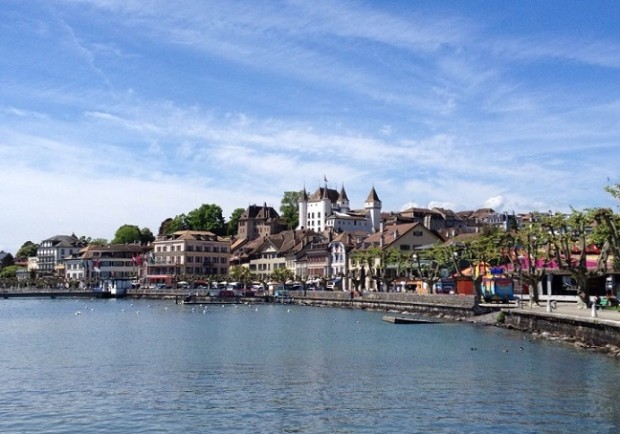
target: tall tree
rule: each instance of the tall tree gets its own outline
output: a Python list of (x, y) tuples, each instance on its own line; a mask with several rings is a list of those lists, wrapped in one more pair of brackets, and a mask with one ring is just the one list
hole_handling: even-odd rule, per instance
[(113, 240), (112, 239), (112, 244), (125, 244), (140, 243), (142, 234), (138, 226), (126, 224), (122, 226), (115, 232), (115, 236)]
[(229, 276), (232, 281), (240, 282), (244, 284), (244, 286), (251, 282), (252, 276), (251, 272), (250, 272), (249, 268), (237, 265), (230, 268), (229, 272)]
[(232, 236), (236, 235), (238, 231), (238, 224), (240, 219), (245, 211), (243, 208), (236, 208), (232, 213), (230, 218), (227, 224), (227, 235)]
[(0, 269), (2, 269), (6, 267), (13, 266), (14, 264), (14, 258), (12, 254), (11, 253), (7, 253), (2, 259), (0, 262)]
[(152, 232), (148, 227), (145, 227), (140, 230), (141, 234), (141, 238), (140, 240), (143, 245), (149, 244), (155, 240), (155, 238)]
[(161, 222), (158, 232), (158, 236), (162, 236), (167, 234), (170, 233), (169, 228), (173, 221), (173, 219), (172, 218), (168, 218)]
[(280, 216), (285, 222), (289, 230), (296, 229), (299, 223), (299, 202), (300, 192), (292, 191), (286, 191), (281, 201), (280, 208)]
[(289, 269), (285, 267), (280, 267), (282, 268), (277, 268), (273, 271), (271, 275), (271, 279), (281, 284), (283, 289), (284, 289), (286, 282), (290, 281), (290, 280), (294, 279), (294, 273)]
[(225, 235), (226, 231), (226, 227), (222, 209), (219, 205), (213, 204), (203, 204), (198, 208), (189, 212), (187, 215), (191, 230), (211, 231), (217, 235)]
[(89, 245), (96, 246), (105, 246), (109, 243), (108, 242), (106, 239), (102, 238), (95, 238), (90, 241)]
[(599, 259), (596, 268), (587, 268), (587, 248), (592, 242), (592, 230), (596, 213), (591, 210), (583, 211), (574, 210), (569, 214), (562, 214), (558, 213), (544, 217), (540, 223), (548, 236), (549, 245), (548, 249), (550, 257), (554, 260), (559, 269), (569, 272), (573, 280), (577, 283), (579, 299), (588, 306), (590, 293), (589, 280), (594, 277), (602, 276), (606, 271), (606, 263)]
[(30, 257), (36, 256), (39, 245), (34, 243), (30, 241), (28, 241), (23, 244), (15, 255), (15, 259), (22, 261), (26, 260)]
[(187, 215), (183, 213), (184, 214), (177, 215), (165, 228), (165, 234), (169, 234), (177, 231), (186, 230), (192, 229)]

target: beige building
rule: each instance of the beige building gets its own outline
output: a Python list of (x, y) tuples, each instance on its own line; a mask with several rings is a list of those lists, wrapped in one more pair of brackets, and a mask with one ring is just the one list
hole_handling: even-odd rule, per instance
[(171, 234), (158, 237), (152, 244), (153, 249), (147, 260), (147, 277), (148, 283), (165, 283), (170, 284), (183, 276), (189, 276), (202, 277), (227, 275), (230, 257), (230, 239), (220, 237), (211, 232), (203, 231), (184, 230), (175, 232)]
[[(389, 249), (394, 249), (406, 256), (411, 255), (412, 262), (415, 251), (421, 247), (443, 242), (444, 241), (438, 233), (427, 228), (421, 223), (414, 223), (392, 224), (384, 226), (383, 224), (379, 231), (367, 237), (354, 252), (363, 252), (375, 248), (385, 251)], [(369, 270), (367, 265), (362, 269), (363, 264), (360, 264), (356, 261), (350, 259), (349, 266), (349, 270), (357, 276), (364, 275), (364, 280), (363, 287), (368, 290), (378, 290), (377, 283), (372, 277), (372, 273), (379, 269), (385, 269), (387, 274), (392, 274), (396, 275), (397, 271), (396, 264), (382, 264), (380, 256), (372, 258), (372, 270)], [(354, 286), (351, 281), (351, 288)]]

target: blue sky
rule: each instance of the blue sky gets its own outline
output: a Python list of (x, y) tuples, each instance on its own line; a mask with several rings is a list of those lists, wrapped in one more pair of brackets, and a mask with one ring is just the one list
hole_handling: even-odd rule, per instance
[(211, 202), (221, 206), (227, 219), (234, 209), (265, 202), (278, 209), (284, 190), (316, 189), (326, 176), (332, 189), (345, 185), (352, 207), (361, 207), (373, 184), (387, 212), (411, 206), (444, 206), (458, 211), (490, 206), (500, 211), (564, 210), (616, 205), (603, 186), (620, 182), (620, 3), (612, 1), (289, 1), (256, 1), (8, 0), (0, 7), (0, 186), (0, 248), (14, 253), (26, 240), (37, 242), (60, 233), (111, 239), (119, 225), (133, 224), (156, 231), (163, 220)]

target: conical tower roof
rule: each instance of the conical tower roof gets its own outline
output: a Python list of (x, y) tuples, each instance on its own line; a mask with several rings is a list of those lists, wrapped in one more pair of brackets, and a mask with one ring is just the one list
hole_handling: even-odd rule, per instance
[(379, 203), (381, 202), (375, 190), (374, 186), (373, 186), (370, 192), (366, 201), (367, 203), (371, 203), (375, 202)]
[(344, 188), (344, 185), (342, 185), (339, 195), (338, 200), (340, 203), (348, 202), (349, 200), (347, 196), (346, 192)]

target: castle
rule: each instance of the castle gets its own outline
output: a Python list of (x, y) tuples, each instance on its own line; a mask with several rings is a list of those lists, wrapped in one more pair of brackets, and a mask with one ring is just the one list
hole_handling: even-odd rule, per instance
[(309, 229), (319, 233), (328, 229), (338, 233), (347, 231), (352, 232), (360, 231), (370, 233), (378, 231), (380, 226), (382, 204), (373, 186), (365, 202), (364, 209), (358, 210), (351, 210), (348, 198), (343, 185), (339, 192), (326, 186), (320, 187), (309, 197), (304, 186), (299, 199), (299, 224), (298, 229)]

